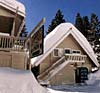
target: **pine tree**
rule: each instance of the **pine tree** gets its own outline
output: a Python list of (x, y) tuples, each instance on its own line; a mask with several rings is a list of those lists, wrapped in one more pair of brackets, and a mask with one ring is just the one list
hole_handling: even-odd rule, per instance
[(90, 29), (90, 25), (89, 21), (88, 16), (84, 16), (83, 19), (83, 21), (84, 33), (83, 33), (86, 38), (88, 38), (88, 32)]
[(93, 42), (94, 48), (94, 50), (97, 54), (100, 50), (100, 22), (97, 15), (93, 13), (91, 15), (91, 20), (90, 18), (91, 26), (90, 24), (91, 28), (92, 34), (91, 42)]
[(26, 25), (24, 25), (22, 30), (20, 34), (20, 37), (27, 37), (28, 33), (26, 30)]
[(76, 19), (75, 22), (75, 26), (83, 35), (84, 33), (84, 29), (82, 17), (81, 18), (80, 13), (77, 13)]
[(100, 22), (98, 18), (99, 17), (95, 15), (97, 14), (92, 13), (91, 16), (91, 30), (93, 34), (94, 39), (95, 38), (98, 38), (98, 34), (100, 33)]
[(65, 19), (63, 18), (64, 16), (62, 14), (61, 10), (58, 10), (54, 19), (53, 18), (50, 25), (49, 25), (47, 34), (51, 32), (54, 28), (60, 24), (65, 22)]

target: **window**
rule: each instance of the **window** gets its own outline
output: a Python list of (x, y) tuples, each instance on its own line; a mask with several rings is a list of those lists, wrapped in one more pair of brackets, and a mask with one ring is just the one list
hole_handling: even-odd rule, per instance
[(64, 49), (64, 53), (67, 54), (71, 54), (71, 49)]
[(80, 54), (81, 53), (80, 50), (73, 50), (72, 53), (76, 54)]
[(55, 57), (59, 56), (58, 50), (59, 51), (58, 49), (54, 49), (54, 56), (57, 56)]
[(53, 54), (54, 57), (61, 57), (63, 54), (63, 49), (59, 48), (55, 48), (57, 49), (54, 49)]

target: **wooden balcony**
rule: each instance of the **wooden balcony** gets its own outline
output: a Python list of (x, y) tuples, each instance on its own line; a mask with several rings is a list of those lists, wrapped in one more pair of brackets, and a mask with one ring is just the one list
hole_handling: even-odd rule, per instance
[(19, 38), (8, 36), (0, 36), (0, 67), (9, 67), (19, 69), (27, 69), (27, 67), (28, 57), (26, 52), (25, 43), (26, 39), (24, 38)]
[(83, 64), (86, 60), (87, 56), (86, 55), (74, 54), (65, 54), (66, 61), (67, 60), (71, 62), (83, 62)]
[(27, 39), (23, 38), (20, 38), (8, 36), (0, 36), (0, 51), (20, 51), (21, 52), (25, 50), (25, 40)]

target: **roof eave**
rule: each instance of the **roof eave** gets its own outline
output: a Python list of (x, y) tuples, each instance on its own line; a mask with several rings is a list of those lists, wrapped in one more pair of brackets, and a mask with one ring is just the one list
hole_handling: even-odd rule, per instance
[[(1, 0), (0, 1), (0, 6), (1, 6), (15, 13), (16, 13), (16, 12), (17, 7), (20, 7), (16, 5), (16, 8), (13, 4), (14, 7), (13, 7), (10, 5)], [(26, 15), (25, 13), (25, 9), (24, 5), (20, 3), (23, 7), (22, 9), (20, 8), (19, 8), (18, 12), (18, 16), (19, 15), (23, 17), (27, 16)], [(16, 1), (14, 1), (18, 3), (20, 2)]]

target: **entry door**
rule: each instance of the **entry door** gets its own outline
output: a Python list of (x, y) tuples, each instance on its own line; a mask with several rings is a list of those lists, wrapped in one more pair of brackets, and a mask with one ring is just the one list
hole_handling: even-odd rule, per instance
[(88, 80), (88, 71), (87, 67), (80, 67), (76, 69), (75, 74), (76, 83), (84, 83), (85, 80)]

